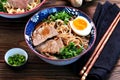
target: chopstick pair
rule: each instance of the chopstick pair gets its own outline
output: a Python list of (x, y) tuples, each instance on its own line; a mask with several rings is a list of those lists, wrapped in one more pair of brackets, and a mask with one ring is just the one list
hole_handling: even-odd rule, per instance
[(120, 12), (119, 12), (116, 17), (113, 21), (112, 23), (102, 38), (98, 44), (90, 58), (86, 64), (80, 72), (81, 77), (82, 75), (81, 80), (85, 80), (92, 67), (96, 61), (100, 54), (106, 43), (114, 30), (120, 20)]

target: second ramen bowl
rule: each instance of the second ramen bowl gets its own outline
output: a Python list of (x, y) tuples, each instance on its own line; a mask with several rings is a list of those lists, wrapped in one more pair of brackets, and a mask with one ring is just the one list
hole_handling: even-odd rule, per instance
[[(25, 40), (30, 49), (35, 53), (33, 54), (35, 54), (39, 57), (44, 61), (51, 64), (59, 66), (67, 65), (72, 63), (79, 59), (79, 58), (85, 54), (87, 54), (87, 53), (91, 48), (93, 46), (96, 39), (96, 29), (93, 22), (92, 21), (86, 14), (79, 10), (71, 7), (61, 6), (55, 6), (57, 7), (52, 7), (46, 8), (42, 10), (41, 10), (32, 16), (27, 23), (25, 27), (24, 34)], [(37, 25), (44, 20), (50, 15), (61, 11), (64, 11), (71, 14), (75, 16), (81, 16), (87, 19), (88, 21), (92, 27), (90, 34), (90, 38), (89, 38), (90, 40), (89, 41), (88, 48), (78, 55), (74, 57), (63, 59), (53, 59), (49, 58), (42, 54), (38, 52), (35, 48), (35, 46), (33, 46), (33, 43), (31, 37), (33, 33), (33, 32), (36, 28)]]
[[(2, 2), (0, 4), (1, 5), (0, 16), (5, 17), (5, 18), (21, 18), (21, 17), (24, 17), (27, 16), (33, 13), (36, 12), (40, 9), (41, 6), (46, 2), (46, 0), (40, 0), (40, 2), (39, 3), (35, 3), (35, 2), (32, 3), (31, 4), (27, 5), (27, 9), (29, 5), (29, 8), (31, 8), (30, 10), (27, 11), (24, 11), (24, 12), (20, 12), (21, 10), (20, 9), (16, 9), (16, 8), (15, 9), (12, 9), (12, 7), (7, 7), (7, 9), (4, 7), (5, 5), (2, 4), (7, 4), (9, 6), (9, 4), (7, 2)], [(23, 6), (24, 4), (23, 3), (26, 3), (26, 1), (39, 1), (39, 0), (17, 0), (17, 1), (15, 1), (13, 0), (13, 2), (12, 2), (12, 0), (9, 0), (9, 2), (10, 2), (14, 4), (16, 3), (15, 7), (18, 4), (19, 7)], [(8, 13), (7, 10), (10, 12)], [(25, 1), (25, 2), (22, 2)], [(35, 6), (35, 7), (34, 6)], [(34, 8), (33, 8), (34, 7)], [(17, 13), (16, 13), (17, 12)]]

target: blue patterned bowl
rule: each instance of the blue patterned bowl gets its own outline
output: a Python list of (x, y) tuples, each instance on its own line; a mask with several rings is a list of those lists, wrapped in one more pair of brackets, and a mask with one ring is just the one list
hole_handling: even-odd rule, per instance
[[(31, 50), (39, 57), (46, 62), (54, 65), (58, 65), (61, 66), (70, 64), (74, 62), (79, 59), (79, 58), (90, 50), (94, 43), (96, 38), (96, 29), (93, 22), (92, 21), (86, 14), (79, 10), (71, 7), (69, 7), (63, 6), (65, 7), (59, 6), (55, 6), (57, 7), (51, 7), (41, 10), (32, 16), (27, 23), (25, 28), (24, 35), (26, 42)], [(32, 31), (33, 32), (37, 24), (39, 23), (46, 18), (51, 14), (56, 12), (60, 12), (58, 11), (65, 11), (71, 14), (78, 16), (78, 15), (81, 16), (85, 17), (89, 22), (91, 24), (92, 28), (90, 35), (90, 38), (89, 45), (88, 49), (84, 51), (79, 55), (78, 56), (66, 59), (60, 59), (56, 60), (50, 59), (47, 57), (46, 57), (35, 50), (31, 40)]]

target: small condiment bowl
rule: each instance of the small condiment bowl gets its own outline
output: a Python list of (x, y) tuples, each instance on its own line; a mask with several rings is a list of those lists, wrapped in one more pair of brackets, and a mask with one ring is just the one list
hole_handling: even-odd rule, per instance
[[(13, 67), (19, 67), (25, 64), (27, 61), (28, 60), (28, 55), (26, 51), (20, 48), (13, 48), (7, 51), (4, 57), (5, 61), (9, 65)], [(11, 60), (13, 61), (13, 56), (17, 55), (17, 58), (16, 58), (18, 62), (18, 63), (22, 61), (18, 61), (18, 58), (22, 60), (23, 59), (23, 56), (25, 57), (25, 60), (21, 64), (17, 65), (10, 64), (9, 59), (10, 57), (12, 57), (12, 59)], [(21, 59), (21, 56), (22, 56), (22, 59)], [(18, 55), (20, 55), (18, 56)], [(18, 54), (18, 55), (17, 54)], [(15, 57), (14, 58), (15, 58)], [(14, 61), (15, 61), (15, 60)]]

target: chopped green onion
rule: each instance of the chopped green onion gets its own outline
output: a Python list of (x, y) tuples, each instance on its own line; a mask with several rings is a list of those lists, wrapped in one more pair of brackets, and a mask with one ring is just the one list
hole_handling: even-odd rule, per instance
[(19, 66), (25, 63), (26, 60), (24, 55), (16, 54), (14, 55), (9, 57), (8, 59), (8, 63), (13, 66)]
[(8, 0), (0, 0), (0, 12), (6, 12), (6, 8), (5, 10), (4, 5), (7, 1)]
[(60, 58), (64, 59), (74, 57), (78, 55), (82, 52), (83, 48), (82, 47), (78, 48), (79, 47), (75, 46), (75, 44), (71, 42), (70, 44), (69, 42), (69, 45), (63, 48), (61, 48), (60, 53)]
[(0, 2), (2, 2), (6, 3), (8, 1), (6, 0), (0, 0)]
[(72, 15), (64, 11), (59, 11), (61, 12), (57, 12), (53, 14), (51, 14), (49, 20), (46, 20), (47, 22), (54, 21), (59, 19), (63, 20), (66, 25), (70, 19)]

